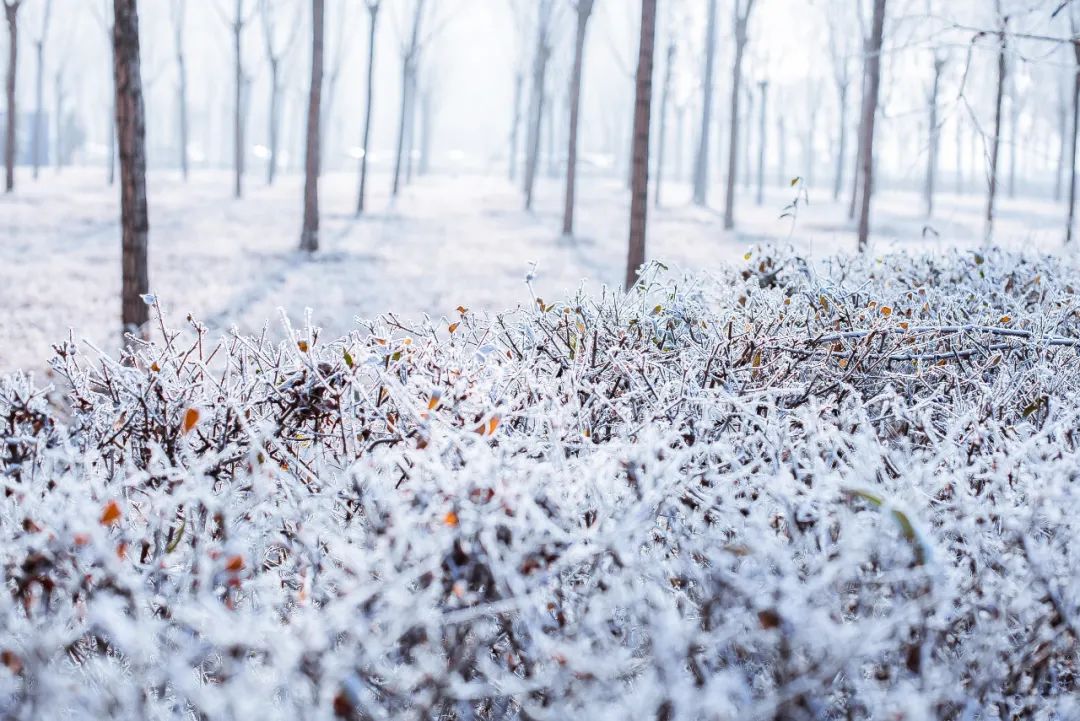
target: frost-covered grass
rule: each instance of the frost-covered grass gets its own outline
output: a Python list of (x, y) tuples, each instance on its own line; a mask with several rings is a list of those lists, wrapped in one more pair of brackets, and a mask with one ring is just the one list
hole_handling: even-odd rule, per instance
[(410, 324), (389, 316), (336, 340), (307, 327), (216, 341), (193, 323), (162, 327), (132, 355), (118, 361), (73, 343), (60, 344), (53, 368), (61, 382), (51, 396), (17, 375), (0, 388), (4, 498), (0, 502), (0, 715), (11, 718), (824, 719), (1076, 718), (1080, 627), (1080, 370), (1076, 267), (1050, 258), (970, 253), (934, 258), (837, 259), (812, 266), (787, 253), (761, 251), (717, 276), (649, 282), (629, 296), (585, 296), (492, 317), (461, 307), (453, 323)]

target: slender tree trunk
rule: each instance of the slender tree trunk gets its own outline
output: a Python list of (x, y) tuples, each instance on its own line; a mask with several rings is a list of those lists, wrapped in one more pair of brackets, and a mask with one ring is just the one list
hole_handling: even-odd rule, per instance
[(528, 133), (528, 143), (524, 183), (525, 209), (530, 211), (532, 207), (535, 180), (539, 159), (541, 124), (544, 109), (546, 68), (550, 52), (548, 41), (548, 25), (551, 3), (540, 3), (538, 13), (538, 25), (536, 53), (533, 66), (532, 95)]
[(683, 165), (685, 157), (685, 148), (684, 144), (685, 128), (685, 116), (686, 106), (677, 104), (675, 108), (676, 140), (675, 138), (675, 160), (673, 173), (675, 178), (680, 182), (684, 180)]
[(562, 231), (565, 236), (573, 235), (578, 132), (583, 59), (587, 25), (593, 6), (593, 0), (578, 0), (576, 7), (577, 25), (575, 40), (575, 51), (569, 93), (569, 125), (563, 226)]
[(116, 107), (116, 130), (119, 141), (121, 188), (122, 270), (121, 320), (123, 332), (138, 334), (149, 319), (148, 306), (142, 296), (149, 292), (147, 253), (149, 225), (146, 187), (145, 120), (141, 78), (137, 0), (114, 0), (113, 48)]
[(311, 78), (307, 118), (305, 165), (304, 211), (300, 245), (301, 250), (310, 253), (317, 251), (319, 246), (319, 220), (318, 187), (320, 171), (320, 137), (321, 131), (320, 116), (323, 79), (324, 31), (324, 0), (312, 0), (312, 45)]
[(280, 102), (281, 86), (279, 65), (280, 61), (278, 57), (271, 57), (269, 62), (270, 68), (270, 101), (268, 117), (268, 128), (269, 154), (267, 166), (267, 185), (272, 186), (276, 176), (279, 155), (280, 115)]
[[(778, 114), (777, 126), (778, 146), (778, 185), (783, 186), (790, 182), (790, 178), (787, 177), (787, 140), (785, 114), (782, 112)], [(777, 104), (782, 104), (779, 100)]]
[(1003, 18), (999, 34), (999, 44), (997, 68), (994, 131), (991, 143), (991, 151), (986, 216), (986, 223), (984, 239), (988, 244), (993, 235), (993, 229), (998, 181), (999, 158), (1003, 111), (1003, 100), (1007, 70), (1006, 58), (1007, 42), (1006, 30), (1007, 26), (1007, 18)]
[(861, 110), (858, 130), (855, 168), (853, 174), (850, 201), (848, 211), (848, 219), (854, 221), (859, 200), (859, 192), (862, 179), (862, 169), (864, 161), (865, 149), (866, 129), (864, 124), (866, 120), (866, 103), (868, 92), (868, 84), (869, 68), (871, 63), (869, 41), (864, 38), (863, 45), (863, 54), (864, 58), (861, 82)]
[(1054, 202), (1061, 202), (1064, 182), (1064, 174), (1069, 144), (1069, 113), (1066, 84), (1058, 83), (1058, 135), (1059, 139), (1057, 164), (1054, 189)]
[(189, 162), (188, 149), (189, 129), (188, 122), (186, 62), (183, 41), (183, 30), (186, 6), (186, 0), (180, 0), (173, 20), (175, 27), (175, 47), (178, 76), (178, 93), (179, 135), (179, 160), (183, 178), (186, 183), (189, 176)]
[(838, 202), (842, 191), (847, 150), (847, 119), (848, 105), (847, 101), (848, 89), (848, 82), (838, 83), (839, 122), (838, 127), (838, 144), (836, 168), (834, 176), (833, 198), (834, 202)]
[(760, 94), (760, 113), (758, 153), (757, 186), (756, 204), (762, 207), (764, 200), (764, 179), (766, 148), (767, 122), (767, 98), (768, 82), (763, 80), (759, 82)]
[(863, 253), (868, 245), (870, 213), (873, 185), (874, 134), (880, 84), (880, 72), (886, 0), (874, 0), (874, 7), (869, 52), (867, 63), (866, 91), (862, 111), (862, 148), (863, 146), (861, 177), (862, 186), (861, 205), (858, 228), (858, 250)]
[(398, 127), (397, 147), (395, 157), (395, 164), (392, 187), (392, 196), (396, 198), (400, 189), (403, 169), (402, 164), (409, 161), (404, 156), (408, 140), (407, 135), (410, 131), (411, 119), (411, 111), (410, 107), (412, 91), (412, 86), (415, 80), (417, 57), (419, 50), (419, 36), (424, 5), (424, 0), (416, 0), (409, 46), (402, 59), (402, 91)]
[(360, 174), (356, 215), (364, 213), (366, 191), (367, 169), (370, 151), (370, 136), (373, 101), (374, 78), (375, 45), (378, 13), (380, 2), (368, 2), (369, 20), (369, 35), (365, 109), (362, 144), (362, 154), (360, 160)]
[(670, 100), (670, 91), (675, 53), (675, 45), (672, 37), (668, 43), (665, 59), (665, 71), (662, 88), (659, 113), (658, 144), (656, 168), (656, 177), (654, 193), (654, 204), (659, 209), (661, 202), (661, 184), (664, 173), (667, 127), (668, 108)]
[(234, 177), (234, 195), (237, 199), (242, 197), (243, 189), (242, 184), (244, 171), (245, 149), (242, 104), (243, 87), (244, 83), (242, 62), (243, 0), (236, 0), (235, 19), (233, 26), (234, 74)]
[(420, 150), (418, 170), (419, 175), (427, 175), (430, 171), (431, 136), (432, 130), (432, 108), (431, 89), (428, 85), (420, 94)]
[(929, 147), (924, 191), (925, 211), (928, 218), (932, 217), (934, 208), (934, 199), (940, 142), (940, 133), (938, 111), (938, 99), (941, 77), (944, 67), (944, 61), (938, 58), (934, 58), (932, 85), (929, 100)]
[(735, 185), (738, 168), (739, 118), (739, 100), (742, 83), (742, 64), (748, 38), (747, 29), (750, 11), (754, 0), (745, 0), (747, 5), (744, 15), (740, 13), (736, 3), (735, 34), (735, 55), (732, 78), (731, 109), (730, 118), (728, 158), (728, 172), (725, 205), (724, 228), (729, 230), (734, 228)]
[(645, 263), (650, 123), (656, 12), (657, 0), (642, 0), (639, 51), (636, 74), (633, 134), (633, 183), (631, 195), (630, 225), (625, 286), (628, 291), (637, 280), (638, 270)]
[(18, 40), (17, 25), (17, 14), (21, 0), (4, 0), (4, 7), (8, 30), (8, 41), (9, 48), (5, 87), (6, 93), (6, 125), (5, 148), (5, 192), (10, 193), (14, 188), (14, 165), (16, 149), (16, 126), (17, 122), (16, 93), (16, 77)]
[(1021, 111), (1020, 99), (1014, 83), (1010, 98), (1009, 137), (1009, 159), (1008, 198), (1016, 198), (1016, 181), (1019, 150), (1018, 143), (1018, 128)]
[[(1072, 123), (1070, 143), (1070, 174), (1068, 204), (1068, 215), (1065, 242), (1070, 245), (1073, 238), (1077, 184), (1077, 144), (1080, 133), (1080, 41), (1074, 39), (1073, 44), (1075, 63), (1072, 103)], [(1077, 32), (1074, 27), (1073, 32)]]
[(391, 195), (396, 198), (399, 192), (401, 183), (403, 156), (405, 151), (408, 96), (411, 58), (405, 57), (402, 64), (402, 91), (398, 122), (398, 128), (392, 189)]
[(508, 178), (512, 184), (516, 180), (517, 172), (517, 156), (521, 115), (520, 108), (523, 94), (524, 76), (519, 70), (514, 77), (514, 88), (513, 111), (510, 136), (510, 146), (508, 174)]
[(405, 165), (405, 185), (411, 184), (413, 178), (414, 162), (414, 142), (416, 126), (416, 105), (418, 90), (418, 69), (414, 63), (408, 82), (408, 99), (406, 121), (406, 133), (404, 161)]
[(706, 204), (708, 186), (709, 144), (710, 131), (715, 47), (716, 43), (716, 24), (717, 0), (709, 0), (706, 36), (704, 81), (702, 86), (703, 100), (699, 144), (694, 167), (693, 199), (695, 204), (702, 206)]
[(54, 141), (55, 152), (54, 165), (58, 175), (65, 161), (64, 157), (65, 147), (63, 135), (63, 112), (64, 106), (63, 83), (63, 75), (62, 70), (58, 70), (54, 77), (54, 106), (55, 110), (54, 127), (55, 140)]
[(961, 195), (964, 189), (963, 152), (963, 127), (960, 116), (957, 116), (955, 121), (956, 125), (955, 130), (956, 140), (956, 191), (957, 195)]
[(548, 177), (557, 177), (557, 168), (555, 146), (555, 128), (556, 98), (552, 92), (551, 102), (547, 106), (545, 114), (546, 142), (545, 146), (547, 159), (547, 173)]
[(43, 160), (42, 156), (46, 141), (47, 129), (44, 114), (44, 48), (52, 4), (51, 0), (45, 0), (44, 11), (44, 17), (41, 28), (41, 35), (35, 43), (36, 57), (36, 80), (35, 95), (36, 103), (34, 125), (32, 137), (33, 171), (33, 179), (37, 181)]
[(751, 161), (752, 155), (752, 140), (754, 109), (755, 102), (752, 85), (744, 85), (746, 100), (746, 109), (740, 122), (740, 127), (745, 129), (745, 136), (741, 142), (743, 155), (741, 173), (744, 189), (750, 190), (753, 173)]
[(115, 126), (116, 110), (115, 97), (112, 105), (108, 123), (109, 132), (108, 137), (107, 183), (111, 188), (115, 183), (115, 176), (116, 162), (118, 153), (117, 144), (117, 130)]

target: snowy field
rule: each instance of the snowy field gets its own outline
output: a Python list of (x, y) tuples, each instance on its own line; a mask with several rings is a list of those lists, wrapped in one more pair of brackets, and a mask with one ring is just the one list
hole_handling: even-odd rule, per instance
[[(388, 200), (389, 177), (372, 177), (369, 215), (354, 219), (355, 176), (344, 172), (323, 178), (322, 251), (310, 261), (295, 251), (300, 227), (302, 178), (287, 175), (269, 189), (252, 173), (244, 200), (231, 198), (231, 177), (227, 172), (197, 171), (188, 185), (169, 172), (150, 173), (150, 281), (171, 317), (181, 319), (189, 312), (213, 329), (256, 330), (268, 319), (276, 331), (279, 306), (297, 320), (311, 307), (314, 321), (336, 336), (354, 327), (353, 319), (393, 311), (403, 317), (452, 315), (457, 305), (495, 311), (533, 302), (524, 280), (535, 262), (534, 292), (547, 300), (567, 297), (585, 280), (588, 287), (619, 286), (624, 273), (628, 194), (621, 182), (585, 175), (579, 183), (578, 238), (561, 238), (562, 181), (540, 178), (535, 213), (523, 212), (520, 191), (502, 177), (437, 175), (418, 178), (393, 204)], [(117, 346), (119, 268), (118, 191), (105, 185), (101, 169), (66, 169), (57, 177), (49, 169), (38, 183), (20, 175), (18, 193), (0, 199), (0, 371), (43, 367), (54, 343), (67, 337), (68, 328), (106, 349)], [(827, 188), (811, 188), (794, 227), (779, 216), (796, 195), (792, 188), (769, 187), (764, 205), (755, 208), (752, 191), (740, 187), (738, 232), (722, 230), (721, 186), (713, 186), (709, 210), (690, 205), (687, 185), (666, 184), (664, 208), (650, 209), (649, 256), (675, 267), (708, 271), (741, 258), (749, 247), (771, 241), (789, 242), (808, 259), (852, 249), (856, 241), (842, 205), (834, 204)], [(874, 251), (936, 251), (977, 246), (982, 239), (982, 195), (940, 196), (931, 232), (925, 232), (921, 200), (915, 193), (883, 193), (875, 200)], [(1001, 198), (996, 243), (1002, 247), (1051, 250), (1060, 246), (1064, 209), (1050, 201)]]

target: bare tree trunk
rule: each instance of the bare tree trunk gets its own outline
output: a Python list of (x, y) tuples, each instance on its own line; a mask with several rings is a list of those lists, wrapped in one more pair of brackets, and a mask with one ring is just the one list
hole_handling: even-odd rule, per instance
[(319, 221), (318, 188), (320, 169), (320, 136), (321, 132), (320, 115), (323, 78), (324, 30), (324, 0), (312, 0), (312, 45), (311, 78), (307, 116), (304, 203), (303, 224), (300, 242), (300, 250), (310, 253), (317, 251), (319, 246)]
[(548, 34), (552, 5), (550, 1), (540, 0), (538, 6), (537, 43), (533, 66), (532, 89), (528, 135), (528, 142), (524, 183), (525, 209), (531, 211), (536, 174), (539, 160), (541, 125), (544, 110), (546, 69), (551, 50)]
[(1009, 143), (1009, 159), (1008, 198), (1016, 198), (1016, 180), (1019, 150), (1018, 143), (1018, 128), (1021, 112), (1021, 104), (1018, 89), (1013, 82), (1010, 94)]
[[(1072, 104), (1072, 111), (1073, 121), (1071, 130), (1070, 149), (1070, 175), (1068, 205), (1068, 214), (1065, 243), (1071, 245), (1074, 224), (1077, 184), (1077, 144), (1080, 133), (1080, 40), (1073, 40), (1075, 63)], [(1074, 37), (1077, 31), (1076, 24), (1074, 19), (1072, 30)]]
[(938, 107), (938, 99), (941, 76), (943, 72), (945, 63), (943, 58), (935, 57), (933, 64), (933, 76), (931, 89), (929, 97), (929, 147), (926, 176), (924, 187), (924, 196), (926, 216), (932, 218), (934, 207), (934, 199), (940, 142), (940, 133)]
[(869, 45), (869, 40), (864, 38), (862, 45), (864, 61), (861, 82), (862, 103), (857, 140), (855, 169), (853, 174), (850, 201), (848, 211), (848, 220), (854, 220), (858, 206), (860, 185), (862, 181), (862, 169), (864, 161), (866, 132), (865, 123), (867, 117), (866, 112), (866, 103), (868, 92), (868, 83), (869, 67), (871, 62)]
[(178, 0), (173, 7), (173, 20), (175, 35), (175, 47), (178, 76), (178, 93), (179, 137), (179, 157), (183, 180), (188, 181), (189, 173), (188, 140), (189, 136), (187, 97), (187, 81), (186, 64), (183, 40), (183, 33), (186, 5), (186, 0)]
[(17, 37), (17, 13), (21, 4), (22, 0), (4, 0), (4, 8), (8, 29), (9, 51), (5, 86), (6, 96), (5, 174), (5, 192), (10, 193), (14, 188), (14, 169), (17, 114), (16, 99)]
[(369, 47), (366, 84), (366, 97), (362, 149), (360, 161), (360, 175), (356, 215), (362, 214), (365, 209), (365, 203), (367, 168), (370, 151), (370, 136), (373, 101), (374, 77), (375, 46), (378, 12), (380, 5), (380, 0), (368, 0), (367, 6), (369, 14)]
[(423, 175), (430, 173), (430, 160), (432, 125), (432, 91), (430, 83), (426, 83), (424, 88), (420, 95), (420, 152), (418, 164), (418, 174)]
[(121, 188), (122, 265), (121, 319), (123, 332), (138, 334), (148, 320), (148, 305), (142, 296), (149, 292), (147, 253), (149, 224), (146, 190), (145, 118), (142, 90), (137, 0), (114, 0), (113, 48), (116, 107), (116, 130), (119, 141)]
[(963, 143), (963, 127), (960, 116), (956, 116), (956, 127), (955, 131), (956, 137), (956, 191), (957, 195), (962, 194), (964, 189)]
[(64, 105), (63, 82), (63, 69), (56, 71), (54, 78), (54, 106), (55, 110), (54, 127), (55, 138), (54, 142), (55, 152), (54, 165), (58, 175), (65, 161), (64, 157), (65, 147), (63, 133), (63, 113)]
[(577, 149), (583, 58), (586, 36), (587, 24), (593, 8), (593, 0), (577, 0), (576, 5), (577, 25), (575, 39), (575, 50), (569, 94), (569, 125), (563, 227), (562, 231), (564, 236), (572, 236), (573, 230), (575, 199)]
[(243, 190), (242, 183), (244, 171), (245, 155), (245, 147), (242, 102), (243, 86), (242, 47), (241, 43), (244, 24), (243, 13), (243, 0), (236, 0), (235, 17), (232, 28), (233, 36), (234, 64), (234, 170), (234, 194), (235, 198), (241, 198)]
[(551, 102), (547, 104), (545, 113), (546, 142), (545, 146), (547, 161), (547, 175), (551, 178), (557, 177), (557, 166), (555, 146), (556, 131), (555, 130), (556, 98), (553, 92), (551, 94)]
[(724, 229), (734, 229), (735, 184), (738, 167), (739, 118), (739, 98), (742, 85), (742, 63), (748, 39), (747, 27), (750, 14), (755, 0), (735, 0), (735, 55), (732, 78), (732, 84), (728, 158), (728, 172), (725, 204)]
[(628, 291), (637, 280), (638, 271), (645, 261), (650, 122), (656, 15), (656, 0), (642, 0), (639, 51), (636, 75), (633, 135), (633, 184), (631, 196), (630, 225), (625, 286)]
[(273, 185), (278, 167), (280, 124), (280, 76), (279, 61), (276, 57), (270, 60), (270, 103), (268, 117), (268, 127), (269, 155), (267, 165), (267, 176), (266, 181), (268, 186)]
[(756, 203), (759, 207), (763, 205), (765, 159), (766, 155), (767, 115), (767, 98), (768, 82), (762, 79), (759, 83), (760, 95), (760, 115), (758, 153), (757, 186)]
[(838, 144), (836, 168), (834, 176), (833, 198), (834, 202), (839, 201), (843, 185), (844, 172), (847, 150), (847, 119), (848, 107), (847, 98), (849, 85), (846, 81), (838, 84), (837, 88), (838, 92), (839, 117), (838, 130)]
[[(778, 144), (778, 184), (782, 186), (788, 183), (790, 179), (787, 176), (787, 140), (785, 114), (782, 112), (778, 114), (777, 126)], [(782, 105), (782, 102), (778, 100), (778, 105)]]
[(659, 209), (661, 202), (661, 186), (664, 170), (666, 144), (668, 108), (670, 100), (670, 91), (675, 53), (674, 35), (670, 35), (665, 58), (665, 72), (663, 81), (659, 113), (658, 146), (656, 168), (656, 177), (654, 193), (654, 204)]
[(35, 95), (36, 103), (32, 141), (33, 180), (38, 180), (45, 140), (43, 136), (46, 132), (44, 114), (44, 46), (51, 14), (52, 0), (45, 0), (44, 11), (40, 35), (34, 44), (36, 53), (36, 72)]
[(523, 93), (524, 75), (519, 70), (514, 77), (514, 89), (513, 112), (510, 136), (510, 147), (508, 177), (511, 183), (515, 181), (517, 173), (517, 155), (521, 112), (520, 108)]
[(413, 178), (414, 164), (414, 142), (416, 127), (416, 105), (418, 90), (418, 68), (414, 65), (408, 84), (408, 99), (406, 121), (406, 135), (404, 161), (405, 165), (405, 185), (411, 184)]
[(881, 50), (882, 50), (886, 0), (874, 0), (874, 6), (870, 44), (868, 49), (866, 83), (866, 91), (863, 101), (861, 131), (862, 138), (860, 144), (863, 149), (861, 161), (861, 180), (862, 184), (861, 205), (858, 228), (858, 251), (863, 252), (868, 245), (870, 211), (873, 185), (874, 134), (880, 84)]
[(1057, 203), (1061, 200), (1064, 182), (1064, 174), (1069, 144), (1069, 111), (1066, 84), (1058, 82), (1058, 134), (1059, 140), (1057, 164), (1054, 189), (1054, 199)]
[(694, 166), (693, 199), (695, 204), (702, 206), (706, 203), (708, 187), (709, 141), (710, 131), (715, 47), (716, 43), (716, 22), (717, 4), (716, 0), (709, 0), (706, 36), (704, 81), (702, 86), (703, 100), (699, 144)]
[(397, 146), (391, 196), (396, 197), (400, 191), (405, 150), (407, 135), (410, 131), (409, 126), (412, 122), (410, 105), (412, 98), (412, 87), (415, 82), (416, 65), (419, 48), (419, 35), (424, 4), (424, 0), (416, 0), (410, 42), (402, 59), (402, 92), (398, 126)]
[(746, 100), (746, 109), (740, 122), (740, 127), (745, 129), (745, 136), (742, 140), (742, 148), (743, 156), (740, 173), (744, 189), (750, 190), (753, 172), (751, 163), (752, 153), (751, 155), (754, 108), (755, 103), (752, 85), (744, 84)]
[(1003, 98), (1007, 73), (1006, 55), (1007, 45), (1007, 37), (1006, 33), (1008, 18), (1000, 16), (1000, 2), (998, 2), (999, 18), (1001, 18), (1001, 28), (998, 33), (999, 41), (996, 87), (994, 132), (991, 143), (991, 152), (989, 174), (989, 183), (986, 213), (986, 224), (984, 236), (984, 241), (989, 242), (993, 235), (993, 229), (998, 181), (999, 158), (1002, 121)]
[(685, 131), (685, 118), (686, 104), (676, 104), (675, 109), (676, 139), (674, 171), (673, 172), (675, 178), (681, 182), (684, 178), (683, 169), (683, 165), (685, 157), (684, 139)]

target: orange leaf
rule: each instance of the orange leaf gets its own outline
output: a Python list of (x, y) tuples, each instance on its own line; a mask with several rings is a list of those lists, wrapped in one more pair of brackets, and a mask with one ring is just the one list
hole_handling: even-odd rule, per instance
[(159, 364), (155, 361), (156, 362), (153, 362), (150, 368), (152, 372), (160, 372), (160, 368)]
[(433, 410), (440, 404), (442, 392), (437, 389), (432, 391), (431, 395), (428, 402), (427, 407), (429, 410)]
[(489, 421), (488, 426), (488, 434), (493, 434), (499, 425), (501, 419), (497, 415), (492, 417)]
[(903, 321), (899, 323), (899, 325), (903, 330), (907, 330), (909, 327), (909, 323), (905, 321)]
[(443, 518), (443, 523), (448, 526), (452, 527), (456, 527), (459, 523), (459, 519), (457, 515), (454, 511), (447, 512)]
[(304, 340), (300, 340), (296, 343), (300, 351), (306, 353), (309, 349), (309, 344)]
[(459, 312), (460, 315), (464, 316), (468, 311), (469, 310), (465, 307), (460, 305), (455, 309)]
[(999, 322), (1002, 324), (1006, 324), (1011, 322), (1011, 317), (1007, 315), (1005, 315), (1000, 318)]
[(844, 358), (840, 358), (838, 362), (840, 367), (842, 368), (846, 368), (848, 364), (848, 359)]
[(198, 409), (191, 407), (186, 410), (184, 416), (181, 429), (183, 434), (185, 434), (191, 431), (199, 421), (200, 415)]
[(881, 306), (880, 311), (883, 315), (887, 317), (891, 315), (892, 311), (891, 307), (887, 306)]
[(77, 546), (84, 546), (90, 544), (90, 536), (85, 533), (76, 533), (73, 537), (74, 544)]
[(110, 500), (105, 506), (99, 520), (102, 525), (111, 526), (115, 524), (120, 520), (122, 514), (119, 504), (114, 500)]
[(453, 322), (455, 323), (451, 323), (448, 327), (449, 332), (452, 334), (456, 331), (459, 326), (460, 322)]
[(235, 555), (228, 558), (225, 565), (225, 570), (233, 572), (237, 572), (244, 569), (244, 562), (242, 556), (238, 555)]

